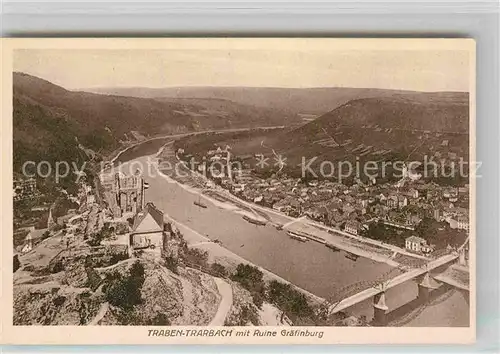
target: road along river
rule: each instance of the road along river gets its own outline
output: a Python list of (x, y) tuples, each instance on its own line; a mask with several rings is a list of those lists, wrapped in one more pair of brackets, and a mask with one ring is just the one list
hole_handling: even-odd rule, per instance
[[(225, 248), (250, 262), (270, 271), (316, 295), (327, 299), (347, 296), (371, 286), (374, 281), (389, 273), (393, 277), (401, 272), (387, 264), (360, 257), (356, 261), (346, 258), (343, 251), (335, 252), (321, 244), (313, 241), (301, 242), (290, 238), (285, 231), (279, 231), (273, 225), (257, 226), (244, 220), (237, 206), (233, 206), (205, 197), (202, 202), (208, 207), (202, 209), (193, 203), (200, 200), (199, 191), (171, 180), (157, 170), (152, 162), (158, 146), (150, 147), (141, 151), (135, 151), (133, 156), (122, 155), (118, 162), (128, 161), (129, 171), (139, 168), (144, 172), (142, 177), (150, 184), (146, 192), (145, 200), (153, 203), (171, 219), (175, 220), (200, 234), (213, 240), (217, 239), (221, 241)], [(411, 281), (390, 289), (387, 293), (387, 304), (392, 310), (417, 297), (417, 285)], [(435, 318), (431, 316), (423, 322), (432, 326), (451, 326), (464, 325), (464, 316), (453, 317), (449, 315), (449, 311), (440, 311), (446, 314), (446, 318)], [(366, 315), (370, 319), (373, 313), (370, 300), (349, 308), (349, 312)], [(461, 298), (455, 296), (454, 307), (458, 306), (463, 308)], [(137, 157), (141, 153), (153, 156)]]

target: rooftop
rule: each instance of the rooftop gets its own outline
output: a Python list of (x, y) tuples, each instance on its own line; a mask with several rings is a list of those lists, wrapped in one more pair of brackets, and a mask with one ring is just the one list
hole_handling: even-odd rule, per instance
[(423, 238), (416, 236), (411, 236), (407, 238), (406, 237), (406, 241), (408, 241), (414, 243), (422, 243), (426, 244), (427, 242)]
[(143, 210), (142, 210), (135, 216), (132, 231), (135, 231), (142, 222), (146, 217), (149, 213), (152, 217), (158, 225), (160, 228), (161, 226), (162, 230), (164, 225), (163, 212), (156, 207), (153, 203), (147, 203)]

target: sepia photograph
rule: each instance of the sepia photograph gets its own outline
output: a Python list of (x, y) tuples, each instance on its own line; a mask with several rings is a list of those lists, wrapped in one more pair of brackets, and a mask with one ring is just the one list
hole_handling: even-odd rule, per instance
[(175, 38), (108, 40), (104, 39), (12, 40), (3, 80), (4, 114), (12, 135), (9, 156), (12, 174), (2, 176), (2, 185), (8, 185), (2, 204), (11, 206), (9, 226), (3, 240), (4, 270), (2, 303), (11, 316), (4, 320), (6, 338), (21, 329), (35, 332), (40, 342), (71, 327), (74, 337), (57, 339), (62, 343), (77, 341), (80, 326), (92, 328), (80, 342), (90, 342), (101, 333), (121, 333), (107, 338), (144, 343), (165, 343), (169, 341), (234, 343), (264, 340), (258, 343), (413, 342), (473, 342), (475, 314), (475, 177), (482, 173), (475, 159), (475, 42), (467, 39), (326, 39)]

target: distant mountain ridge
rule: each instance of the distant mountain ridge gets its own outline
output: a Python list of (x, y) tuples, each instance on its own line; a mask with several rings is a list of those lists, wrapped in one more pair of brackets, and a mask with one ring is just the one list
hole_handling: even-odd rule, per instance
[(293, 169), (300, 164), (303, 157), (307, 159), (317, 158), (317, 162), (326, 161), (375, 161), (404, 161), (411, 160), (422, 161), (424, 154), (438, 161), (443, 158), (450, 160), (463, 158), (466, 162), (469, 157), (469, 98), (467, 93), (416, 93), (352, 100), (306, 124), (293, 130), (284, 133), (266, 144), (273, 147), (277, 152), (287, 157), (288, 166)]
[(177, 100), (154, 99), (97, 94), (79, 91), (70, 91), (39, 78), (23, 73), (15, 72), (13, 76), (13, 107), (14, 165), (17, 170), (27, 160), (46, 160), (53, 161), (61, 159), (71, 161), (78, 157), (85, 160), (85, 152), (82, 156), (82, 147), (101, 153), (106, 153), (120, 146), (122, 140), (130, 140), (133, 131), (146, 137), (192, 131), (292, 124), (300, 121), (299, 117), (276, 110), (257, 108), (227, 101), (217, 103), (196, 101), (184, 102)]
[[(45, 80), (22, 73), (14, 73), (13, 117), (14, 165), (16, 171), (27, 160), (69, 161), (88, 159), (93, 152), (104, 154), (122, 146), (122, 140), (200, 130), (263, 126), (288, 125), (287, 132), (269, 138), (266, 144), (287, 155), (291, 164), (298, 156), (319, 156), (323, 159), (351, 158), (359, 153), (365, 158), (388, 158), (405, 156), (414, 151), (416, 155), (438, 150), (468, 157), (469, 93), (453, 92), (427, 93), (373, 89), (320, 88), (316, 89), (247, 88), (180, 88), (174, 97), (144, 98), (66, 90)], [(298, 115), (301, 112), (319, 112), (318, 118), (304, 125)], [(166, 89), (141, 89), (137, 92), (125, 92), (137, 95), (167, 94)], [(259, 107), (250, 103), (258, 103)]]
[[(156, 88), (132, 87), (119, 87), (117, 88), (95, 88), (85, 89), (90, 92), (149, 98), (191, 98), (202, 99), (206, 98), (231, 100), (231, 101), (260, 107), (275, 108), (296, 114), (300, 113), (307, 114), (323, 114), (336, 108), (354, 99), (377, 97), (389, 97), (402, 94), (408, 95), (425, 94), (414, 91), (395, 90), (372, 88), (346, 88), (342, 87), (294, 88), (252, 87), (178, 87)], [(428, 94), (432, 95), (455, 95), (455, 92), (441, 92)]]
[(313, 127), (320, 127), (326, 129), (335, 128), (341, 125), (359, 127), (367, 125), (380, 128), (388, 128), (406, 130), (419, 130), (437, 132), (454, 132), (463, 133), (469, 130), (469, 98), (467, 93), (419, 93), (417, 94), (401, 94), (388, 97), (381, 97), (354, 99), (319, 117), (314, 121), (298, 129), (299, 134), (304, 134)]

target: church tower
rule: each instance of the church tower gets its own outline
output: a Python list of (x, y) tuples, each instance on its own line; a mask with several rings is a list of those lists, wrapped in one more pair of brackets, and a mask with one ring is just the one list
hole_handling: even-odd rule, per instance
[(48, 229), (52, 228), (56, 224), (53, 218), (52, 213), (52, 205), (49, 209), (49, 213), (47, 223), (47, 227)]

